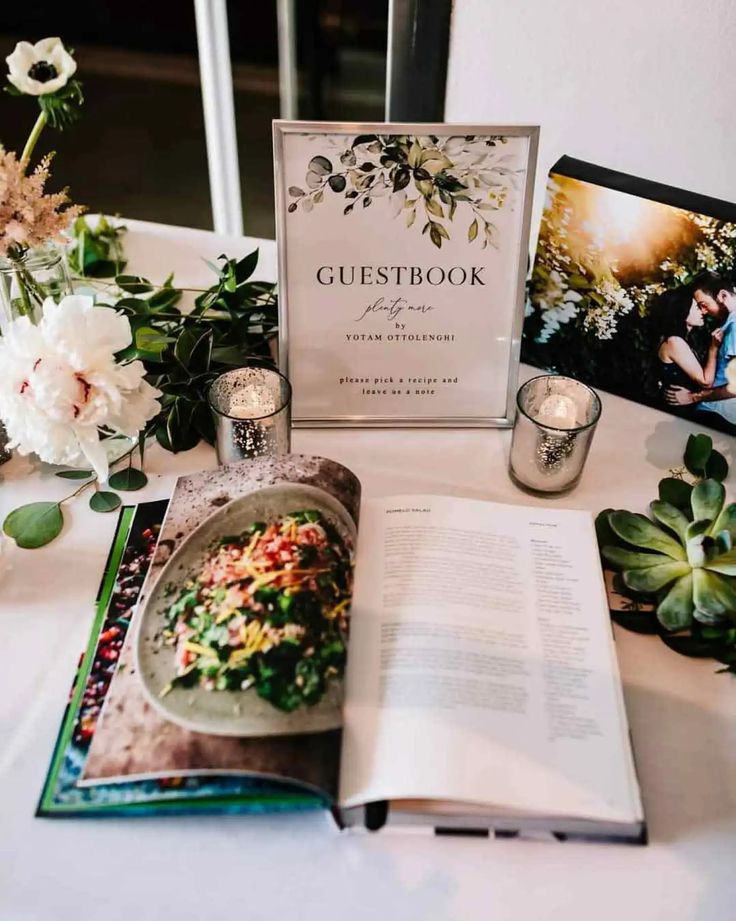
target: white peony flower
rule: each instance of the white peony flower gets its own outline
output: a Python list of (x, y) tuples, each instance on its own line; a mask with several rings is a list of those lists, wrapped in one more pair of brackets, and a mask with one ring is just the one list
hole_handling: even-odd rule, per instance
[(44, 39), (33, 45), (28, 42), (19, 42), (13, 51), (6, 59), (9, 69), (8, 80), (22, 93), (37, 96), (54, 93), (63, 88), (76, 71), (77, 65), (73, 57), (68, 53), (58, 37)]
[(142, 362), (116, 363), (115, 354), (132, 343), (132, 334), (127, 318), (110, 307), (95, 306), (92, 298), (75, 295), (63, 298), (57, 306), (50, 297), (44, 302), (42, 319), (36, 327), (24, 316), (9, 323), (0, 340), (0, 417), (5, 424), (11, 448), (17, 448), (20, 454), (36, 453), (45, 462), (77, 467), (91, 465), (102, 482), (108, 474), (108, 460), (99, 432), (100, 427), (128, 436), (135, 436), (160, 409), (157, 399), (160, 393), (143, 379), (145, 371)]

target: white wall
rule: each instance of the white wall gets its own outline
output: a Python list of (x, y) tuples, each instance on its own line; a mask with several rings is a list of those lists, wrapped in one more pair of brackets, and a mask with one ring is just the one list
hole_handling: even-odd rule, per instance
[(547, 171), (560, 155), (567, 154), (629, 173), (736, 202), (736, 0), (470, 0), (455, 0), (454, 6), (446, 98), (446, 120), (455, 122), (528, 123), (541, 125), (538, 175), (532, 233), (535, 240)]

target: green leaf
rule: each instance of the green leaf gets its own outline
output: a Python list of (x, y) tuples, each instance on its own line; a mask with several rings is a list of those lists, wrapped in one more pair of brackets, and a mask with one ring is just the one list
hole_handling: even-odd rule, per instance
[(706, 475), (706, 467), (713, 449), (712, 437), (703, 434), (689, 436), (684, 455), (684, 462), (686, 467), (692, 474), (702, 477)]
[(213, 343), (213, 333), (212, 329), (207, 329), (201, 333), (193, 345), (189, 358), (189, 369), (193, 374), (202, 373), (208, 371), (210, 367), (211, 358)]
[[(373, 142), (377, 140), (377, 135), (358, 135), (353, 141), (351, 146), (354, 148), (360, 145), (367, 144)], [(310, 166), (311, 169), (311, 163)]]
[(152, 312), (163, 311), (175, 305), (179, 300), (181, 296), (181, 291), (171, 287), (163, 287), (153, 294), (146, 302)]
[(652, 593), (658, 591), (676, 579), (686, 575), (690, 572), (690, 565), (686, 562), (672, 561), (644, 569), (628, 570), (624, 571), (623, 576), (625, 585), (634, 591), (644, 593)]
[(477, 238), (478, 232), (478, 224), (475, 218), (470, 225), (468, 231), (468, 241), (473, 242)]
[(729, 470), (729, 466), (725, 456), (716, 450), (713, 450), (706, 464), (705, 473), (706, 477), (722, 482), (727, 477)]
[(166, 434), (163, 442), (157, 433), (157, 437), (162, 444), (168, 444), (168, 449), (174, 453), (189, 450), (197, 445), (200, 439), (199, 432), (193, 427), (193, 419), (194, 405), (191, 401), (181, 398), (177, 398), (168, 414), (166, 421)]
[(328, 184), (333, 192), (340, 193), (344, 191), (346, 187), (346, 178), (342, 175), (335, 174), (329, 177)]
[(178, 362), (185, 371), (189, 371), (189, 360), (193, 349), (200, 337), (201, 333), (194, 329), (185, 327), (181, 330), (174, 347), (174, 356)]
[(688, 560), (692, 567), (696, 567), (704, 565), (707, 556), (705, 538), (710, 522), (707, 520), (698, 520), (690, 523), (686, 531), (686, 548)]
[(722, 530), (715, 535), (715, 540), (717, 549), (717, 553), (713, 555), (723, 555), (729, 553), (733, 547), (733, 540), (729, 531), (725, 530)]
[(686, 559), (685, 549), (667, 533), (655, 525), (645, 516), (624, 511), (614, 511), (609, 516), (609, 522), (614, 532), (621, 538), (634, 546), (661, 552), (675, 560), (682, 560)]
[(129, 275), (117, 275), (114, 282), (123, 290), (131, 294), (138, 294), (147, 293), (153, 291), (153, 287), (149, 281), (141, 276)]
[(398, 192), (407, 187), (410, 181), (411, 175), (409, 169), (405, 167), (401, 167), (395, 174), (393, 182), (393, 191)]
[(681, 576), (669, 590), (667, 594), (657, 607), (657, 618), (665, 629), (674, 631), (684, 629), (692, 624), (694, 607), (693, 596), (693, 576), (691, 572)]
[(213, 363), (218, 363), (233, 366), (240, 366), (244, 363), (245, 357), (242, 349), (238, 346), (233, 345), (231, 346), (224, 346), (213, 348), (212, 353), (212, 359)]
[(196, 405), (192, 415), (192, 423), (196, 430), (203, 439), (210, 444), (214, 444), (216, 436), (215, 426), (212, 412), (209, 406), (204, 400)]
[(309, 161), (308, 170), (315, 173), (319, 176), (323, 177), (328, 175), (333, 172), (333, 168), (331, 162), (324, 156), (319, 155), (314, 157)]
[(618, 569), (625, 570), (643, 569), (655, 566), (670, 563), (670, 558), (662, 554), (636, 552), (616, 546), (604, 546), (600, 553), (606, 561)]
[(10, 512), (5, 519), (3, 526), (4, 533), (15, 541), (18, 546), (25, 549), (33, 549), (46, 545), (60, 533), (63, 527), (63, 516), (60, 504), (56, 502), (43, 501), (24, 505)]
[(109, 485), (114, 489), (124, 491), (136, 491), (146, 486), (148, 480), (144, 472), (134, 467), (129, 466), (111, 475), (108, 481)]
[(238, 284), (239, 285), (246, 281), (251, 277), (257, 266), (259, 258), (259, 250), (256, 249), (235, 264), (235, 277)]
[(160, 355), (169, 343), (173, 341), (171, 337), (166, 336), (151, 326), (142, 326), (135, 330), (134, 340), (136, 349), (142, 352), (150, 353), (153, 355)]
[(687, 529), (689, 522), (687, 518), (682, 511), (665, 501), (659, 500), (655, 500), (650, 503), (651, 511), (655, 519), (675, 533), (681, 540), (685, 539)]
[(660, 481), (658, 490), (660, 499), (676, 507), (676, 508), (690, 512), (690, 499), (693, 487), (684, 480), (672, 477), (668, 477)]
[(710, 532), (713, 535), (725, 530), (729, 532), (732, 538), (736, 541), (736, 503), (730, 503), (725, 505), (711, 527)]
[(595, 523), (595, 527), (598, 544), (600, 548), (620, 545), (620, 539), (611, 528), (609, 521), (609, 516), (614, 510), (609, 508), (602, 511), (596, 516)]
[(134, 315), (146, 316), (150, 313), (148, 303), (145, 299), (132, 297), (122, 297), (115, 304), (115, 308), (123, 311), (127, 314)]
[(84, 470), (66, 470), (55, 473), (56, 476), (64, 479), (77, 480), (88, 479), (93, 475), (92, 471)]
[(708, 622), (710, 618), (720, 619), (727, 616), (736, 617), (736, 589), (731, 581), (727, 577), (701, 569), (693, 569), (694, 585), (693, 595), (696, 609), (695, 614), (696, 619)]
[(112, 278), (126, 267), (126, 260), (98, 259), (93, 256), (90, 258), (85, 258), (85, 263), (84, 272), (78, 273), (91, 278)]
[(167, 425), (165, 421), (161, 421), (157, 425), (154, 431), (154, 434), (157, 441), (165, 450), (175, 453), (169, 437)]
[(704, 479), (694, 487), (691, 498), (691, 503), (694, 519), (698, 520), (707, 519), (711, 522), (717, 519), (723, 507), (725, 499), (725, 489), (720, 481), (709, 479)]
[(113, 511), (120, 507), (121, 503), (120, 497), (113, 492), (105, 491), (96, 491), (90, 498), (89, 505), (92, 510), (97, 512), (104, 513)]
[(705, 567), (708, 570), (723, 574), (727, 576), (736, 577), (736, 550), (732, 549), (727, 552), (721, 554), (706, 562)]

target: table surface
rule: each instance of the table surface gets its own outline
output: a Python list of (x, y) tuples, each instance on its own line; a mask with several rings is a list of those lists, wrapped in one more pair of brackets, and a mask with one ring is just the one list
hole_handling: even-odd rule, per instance
[[(416, 835), (339, 836), (325, 815), (266, 817), (35, 819), (34, 811), (80, 652), (86, 644), (95, 596), (116, 519), (93, 513), (82, 500), (66, 507), (67, 523), (63, 536), (42, 550), (26, 551), (7, 546), (5, 572), (0, 575), (0, 628), (2, 632), (0, 722), (0, 920), (130, 919), (277, 918), (297, 913), (303, 919), (392, 917), (408, 921), (475, 919), (657, 919), (699, 921), (733, 918), (736, 893), (736, 678), (715, 674), (715, 663), (680, 658), (657, 639), (616, 630), (617, 648), (651, 838), (648, 848), (474, 839), (438, 839)], [(538, 505), (511, 484), (506, 473), (509, 431), (339, 431), (297, 430), (293, 437), (293, 450), (333, 457), (358, 473), (367, 495), (426, 492)], [(582, 483), (571, 495), (547, 503), (596, 511), (608, 506), (644, 509), (664, 471), (679, 461), (691, 425), (672, 417), (604, 394), (604, 409)], [(276, 278), (274, 242), (221, 238), (211, 233), (129, 221), (129, 268), (158, 282), (174, 269), (178, 284), (208, 285), (212, 274), (201, 259), (243, 255), (260, 244), (259, 278)], [(21, 502), (61, 498), (68, 488), (47, 468), (16, 457), (0, 469), (0, 519)], [(168, 496), (176, 475), (214, 465), (213, 451), (204, 445), (176, 457), (156, 447), (147, 452), (148, 488), (135, 496), (142, 501)], [(714, 442), (734, 463), (733, 441), (715, 433)]]

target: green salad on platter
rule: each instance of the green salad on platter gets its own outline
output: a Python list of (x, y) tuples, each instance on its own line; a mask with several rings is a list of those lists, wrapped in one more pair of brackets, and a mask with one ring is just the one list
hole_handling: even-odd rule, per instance
[(351, 598), (353, 547), (320, 511), (307, 509), (290, 512), (269, 522), (256, 522), (241, 535), (224, 537), (210, 548), (197, 575), (181, 587), (167, 613), (164, 640), (175, 652), (175, 677), (161, 692), (162, 697), (175, 686), (200, 687), (212, 692), (252, 690), (283, 712), (318, 703), (331, 682), (344, 676), (349, 608)]

